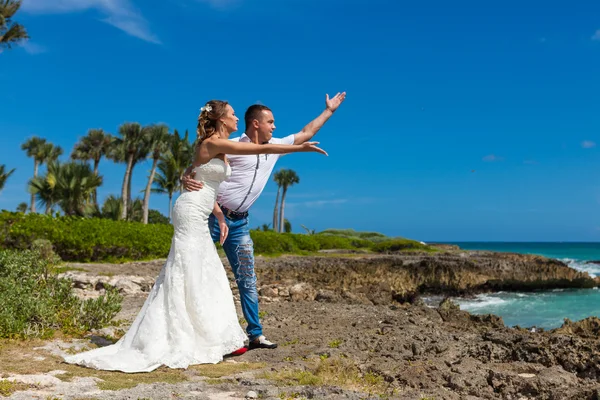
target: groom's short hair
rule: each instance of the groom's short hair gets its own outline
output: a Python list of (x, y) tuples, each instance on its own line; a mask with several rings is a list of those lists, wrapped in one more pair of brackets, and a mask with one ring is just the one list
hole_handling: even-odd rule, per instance
[(270, 108), (264, 105), (260, 104), (254, 104), (247, 109), (245, 115), (245, 119), (246, 131), (250, 126), (251, 124), (254, 119), (259, 120), (260, 120), (262, 113), (262, 111), (271, 111)]

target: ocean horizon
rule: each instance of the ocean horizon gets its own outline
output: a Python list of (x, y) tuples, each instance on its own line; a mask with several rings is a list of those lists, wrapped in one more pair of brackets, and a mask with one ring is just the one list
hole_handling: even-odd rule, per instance
[[(474, 298), (455, 298), (461, 309), (474, 314), (494, 314), (502, 317), (507, 326), (536, 327), (542, 327), (548, 329), (559, 327), (563, 324), (565, 318), (575, 321), (593, 316), (600, 317), (600, 290), (595, 289), (557, 289), (549, 291), (527, 292), (501, 292), (479, 295)], [(456, 245), (465, 250), (485, 250), (499, 252), (507, 252), (538, 255), (559, 260), (577, 270), (585, 272), (594, 277), (600, 276), (600, 265), (589, 261), (600, 261), (600, 242), (516, 242), (487, 242), (479, 241), (475, 242), (437, 241), (431, 243), (442, 243)]]

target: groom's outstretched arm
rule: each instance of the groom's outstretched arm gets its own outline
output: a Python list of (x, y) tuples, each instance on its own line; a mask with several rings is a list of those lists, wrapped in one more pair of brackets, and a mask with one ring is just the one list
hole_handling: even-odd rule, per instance
[(326, 95), (326, 109), (315, 119), (308, 124), (299, 132), (294, 135), (294, 144), (298, 145), (308, 141), (314, 136), (333, 114), (345, 99), (347, 93), (342, 92), (330, 99), (328, 95)]

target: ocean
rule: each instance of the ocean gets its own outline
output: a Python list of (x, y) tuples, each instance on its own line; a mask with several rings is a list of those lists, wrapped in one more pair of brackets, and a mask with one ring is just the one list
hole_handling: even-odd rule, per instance
[[(576, 289), (574, 290), (557, 290), (542, 292), (525, 293), (511, 292), (502, 292), (480, 295), (473, 299), (454, 299), (462, 309), (474, 314), (486, 314), (491, 313), (502, 317), (506, 326), (539, 327), (549, 329), (561, 326), (565, 318), (575, 321), (591, 316), (600, 316), (600, 289)], [(585, 261), (595, 260), (600, 261), (600, 243), (586, 243), (564, 242), (549, 243), (505, 242), (456, 242), (450, 244), (455, 244), (466, 250), (485, 250), (540, 255), (561, 260), (575, 269), (588, 272), (592, 276), (600, 276), (600, 264), (589, 264)]]

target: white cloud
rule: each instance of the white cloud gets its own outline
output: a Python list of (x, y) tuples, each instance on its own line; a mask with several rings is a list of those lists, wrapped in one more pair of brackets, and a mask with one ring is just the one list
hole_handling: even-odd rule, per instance
[(582, 148), (592, 148), (596, 146), (596, 143), (592, 141), (586, 140), (582, 142), (581, 145)]
[(229, 7), (235, 5), (239, 4), (241, 0), (196, 0), (202, 3), (205, 3), (215, 8), (220, 9), (224, 9)]
[(46, 48), (38, 44), (34, 43), (29, 40), (22, 45), (23, 49), (29, 54), (34, 55), (41, 54), (47, 52)]
[(29, 0), (23, 2), (22, 9), (27, 12), (40, 14), (81, 12), (91, 9), (99, 11), (106, 17), (100, 20), (121, 30), (134, 37), (156, 44), (160, 44), (159, 38), (150, 31), (148, 22), (144, 18), (131, 4), (128, 0)]
[(600, 41), (600, 29), (598, 30), (593, 34), (595, 35), (592, 35), (591, 39), (595, 41)]
[(330, 205), (347, 203), (348, 199), (333, 199), (329, 200), (322, 200), (310, 201), (299, 203), (290, 203), (285, 206), (300, 207), (317, 208)]
[(484, 157), (483, 156), (483, 161), (490, 162), (494, 162), (503, 160), (503, 158), (495, 155), (493, 154), (491, 154)]

